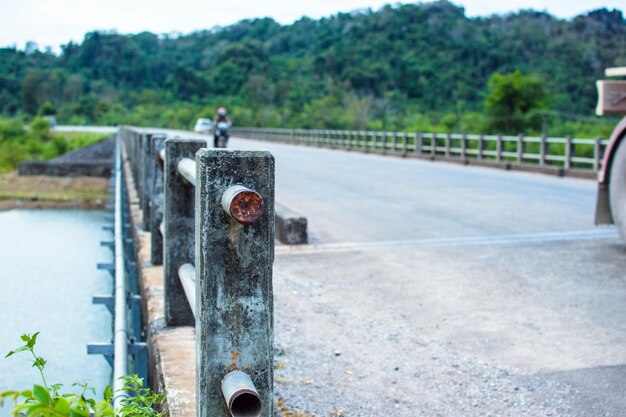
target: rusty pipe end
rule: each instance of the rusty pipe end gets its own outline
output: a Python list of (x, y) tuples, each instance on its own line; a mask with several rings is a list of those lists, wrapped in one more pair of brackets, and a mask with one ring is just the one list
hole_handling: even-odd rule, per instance
[(264, 212), (265, 203), (262, 197), (255, 191), (249, 189), (241, 185), (234, 185), (225, 190), (222, 196), (222, 206), (225, 212), (232, 218), (238, 222), (245, 225), (250, 225), (256, 223), (262, 216)]
[(225, 375), (221, 382), (222, 392), (230, 413), (232, 417), (259, 417), (262, 412), (262, 401), (249, 375), (240, 371), (232, 371)]

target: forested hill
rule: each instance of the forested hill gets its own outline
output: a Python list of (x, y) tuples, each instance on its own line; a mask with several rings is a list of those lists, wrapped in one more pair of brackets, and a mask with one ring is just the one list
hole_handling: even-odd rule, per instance
[(44, 113), (56, 113), (62, 123), (111, 123), (126, 122), (188, 125), (220, 104), (230, 106), (240, 124), (358, 128), (367, 127), (406, 128), (416, 124), (416, 113), (437, 118), (453, 115), (457, 122), (471, 112), (482, 114), (489, 79), (495, 73), (507, 74), (518, 70), (538, 81), (546, 93), (541, 107), (555, 114), (592, 115), (596, 97), (594, 81), (603, 77), (604, 67), (626, 65), (626, 22), (621, 11), (602, 9), (565, 21), (541, 12), (527, 11), (507, 15), (475, 18), (465, 17), (464, 9), (446, 1), (390, 6), (378, 10), (343, 13), (319, 20), (303, 19), (283, 27), (269, 18), (243, 21), (231, 26), (177, 36), (145, 34), (126, 35), (104, 32), (87, 33), (82, 43), (64, 45), (59, 56), (35, 50), (0, 49), (0, 112), (6, 115)]

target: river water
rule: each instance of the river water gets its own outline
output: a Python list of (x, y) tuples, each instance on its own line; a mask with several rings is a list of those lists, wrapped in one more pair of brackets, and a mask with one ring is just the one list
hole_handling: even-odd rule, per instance
[[(68, 390), (74, 382), (89, 381), (96, 389), (100, 399), (103, 388), (111, 382), (111, 369), (103, 356), (86, 354), (86, 345), (90, 342), (108, 342), (111, 338), (111, 316), (104, 306), (91, 304), (91, 297), (96, 294), (111, 294), (112, 280), (108, 272), (95, 270), (97, 262), (110, 262), (112, 258), (110, 250), (99, 245), (100, 240), (112, 240), (111, 233), (102, 230), (104, 212), (95, 211), (59, 210), (13, 210), (0, 213), (0, 391), (11, 389), (32, 389), (32, 383), (41, 384), (37, 370), (31, 367), (31, 358), (24, 352), (3, 360), (7, 352), (21, 345), (20, 334), (40, 331), (36, 347), (38, 354), (47, 360), (46, 375), (48, 384), (62, 383)], [(6, 406), (0, 410), (0, 416), (10, 415)]]

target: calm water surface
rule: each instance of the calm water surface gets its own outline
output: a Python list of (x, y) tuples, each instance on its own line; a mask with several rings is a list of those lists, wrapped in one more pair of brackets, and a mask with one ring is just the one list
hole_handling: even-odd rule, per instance
[[(96, 270), (96, 262), (111, 262), (111, 251), (98, 245), (101, 240), (112, 240), (111, 234), (102, 230), (104, 212), (93, 211), (13, 210), (0, 213), (0, 390), (32, 388), (32, 383), (40, 383), (38, 374), (25, 353), (3, 360), (5, 353), (21, 344), (19, 337), (22, 333), (40, 331), (37, 347), (39, 354), (47, 360), (47, 384), (62, 383), (67, 389), (74, 382), (89, 381), (96, 389), (99, 397), (111, 380), (111, 369), (103, 357), (86, 354), (86, 344), (90, 342), (106, 342), (111, 340), (111, 316), (105, 307), (91, 304), (91, 295), (111, 293), (112, 281), (108, 272)], [(0, 410), (0, 416), (10, 415), (6, 407)]]

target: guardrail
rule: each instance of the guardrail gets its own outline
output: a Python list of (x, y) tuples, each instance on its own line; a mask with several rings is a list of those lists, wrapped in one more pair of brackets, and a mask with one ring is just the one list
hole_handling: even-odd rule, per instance
[[(210, 417), (273, 417), (273, 313), (272, 268), (274, 253), (274, 160), (269, 152), (209, 150), (205, 140), (170, 138), (141, 129), (121, 128), (121, 135), (139, 196), (138, 206), (143, 210), (142, 228), (151, 233), (153, 245), (161, 239), (164, 285), (165, 318), (167, 325), (196, 325), (196, 354), (197, 416)], [(152, 251), (152, 263), (159, 262), (159, 254)]]
[(131, 370), (147, 381), (147, 345), (142, 341), (140, 298), (138, 292), (136, 264), (132, 261), (134, 250), (132, 239), (127, 238), (130, 232), (128, 199), (122, 166), (121, 149), (121, 142), (118, 136), (116, 140), (111, 182), (109, 189), (112, 193), (113, 205), (108, 209), (114, 213), (111, 219), (114, 225), (103, 228), (113, 232), (114, 240), (100, 242), (104, 246), (112, 248), (114, 258), (112, 264), (98, 264), (98, 269), (108, 270), (114, 279), (113, 294), (109, 295), (97, 295), (92, 298), (93, 303), (105, 305), (114, 317), (113, 339), (111, 343), (92, 343), (87, 346), (87, 353), (92, 354), (102, 354), (113, 368), (113, 375), (114, 409), (119, 410), (122, 405), (122, 400), (129, 395), (124, 390), (124, 382), (121, 377), (128, 375)]
[(585, 174), (598, 171), (601, 165), (603, 153), (608, 141), (601, 138), (594, 139), (543, 137), (463, 134), (453, 133), (392, 132), (370, 131), (296, 129), (278, 128), (233, 128), (231, 135), (246, 138), (358, 151), (424, 158), (432, 160), (440, 159), (480, 165), (499, 165), (509, 169), (513, 168), (528, 169), (554, 173), (560, 175)]

